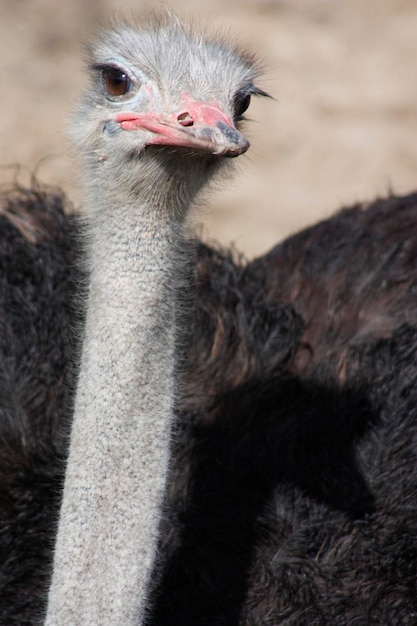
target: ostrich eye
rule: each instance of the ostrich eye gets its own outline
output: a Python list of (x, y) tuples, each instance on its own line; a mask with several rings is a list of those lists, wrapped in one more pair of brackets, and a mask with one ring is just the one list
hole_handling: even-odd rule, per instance
[(236, 97), (234, 105), (234, 111), (235, 119), (238, 119), (242, 117), (242, 116), (248, 108), (250, 104), (251, 98), (250, 94), (246, 94), (248, 95), (240, 96)]
[(126, 95), (130, 91), (132, 84), (130, 78), (122, 71), (116, 68), (106, 68), (102, 70), (103, 83), (106, 90), (109, 95), (114, 97)]

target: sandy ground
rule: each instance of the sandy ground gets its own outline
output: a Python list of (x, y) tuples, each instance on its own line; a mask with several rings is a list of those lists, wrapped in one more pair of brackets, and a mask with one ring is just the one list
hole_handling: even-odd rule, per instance
[[(417, 0), (209, 0), (178, 0), (164, 3), (179, 13), (196, 15), (212, 24), (228, 28), (236, 39), (252, 48), (263, 62), (266, 72), (258, 84), (274, 96), (276, 100), (254, 102), (250, 110), (252, 121), (247, 129), (253, 146), (246, 156), (239, 159), (239, 175), (222, 189), (211, 195), (202, 219), (206, 237), (228, 244), (231, 240), (250, 257), (263, 251), (289, 233), (332, 213), (341, 205), (385, 194), (389, 191), (406, 192), (417, 186)], [(0, 181), (11, 181), (17, 172), (11, 165), (21, 164), (20, 180), (26, 181), (33, 170), (41, 180), (62, 185), (78, 205), (81, 196), (76, 186), (75, 168), (67, 146), (65, 130), (70, 111), (83, 83), (80, 41), (104, 18), (118, 8), (122, 10), (158, 7), (158, 3), (106, 0), (0, 0)]]

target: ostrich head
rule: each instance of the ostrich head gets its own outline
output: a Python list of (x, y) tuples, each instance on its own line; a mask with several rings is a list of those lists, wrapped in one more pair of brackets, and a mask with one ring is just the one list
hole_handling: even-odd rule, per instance
[(144, 613), (148, 583), (155, 553), (170, 453), (169, 442), (176, 388), (176, 344), (180, 327), (183, 272), (187, 266), (187, 252), (181, 227), (195, 194), (229, 158), (245, 152), (250, 145), (238, 128), (252, 95), (263, 93), (253, 85), (256, 72), (251, 59), (217, 40), (208, 40), (173, 21), (148, 25), (144, 31), (125, 27), (103, 34), (90, 51), (91, 78), (73, 126), (73, 137), (83, 160), (87, 192), (87, 260), (90, 270), (83, 346), (47, 620), (47, 626), (74, 624), (134, 625)]
[(116, 190), (108, 188), (112, 181), (118, 180), (118, 192), (131, 194), (137, 191), (152, 202), (156, 194), (178, 199), (178, 207), (187, 205), (206, 180), (211, 178), (225, 160), (219, 157), (234, 157), (246, 151), (250, 145), (239, 129), (244, 113), (249, 106), (251, 95), (267, 95), (253, 84), (258, 72), (251, 57), (231, 48), (218, 38), (210, 40), (185, 28), (176, 21), (166, 21), (140, 30), (124, 27), (103, 34), (90, 51), (91, 80), (78, 111), (74, 125), (73, 138), (85, 161), (88, 187), (93, 186), (95, 194), (108, 190), (114, 196)]

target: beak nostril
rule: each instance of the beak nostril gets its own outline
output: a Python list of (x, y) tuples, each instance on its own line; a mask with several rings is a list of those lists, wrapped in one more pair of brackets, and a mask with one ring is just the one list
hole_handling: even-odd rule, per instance
[(187, 111), (180, 113), (177, 117), (177, 121), (183, 126), (192, 126), (194, 122), (188, 111)]

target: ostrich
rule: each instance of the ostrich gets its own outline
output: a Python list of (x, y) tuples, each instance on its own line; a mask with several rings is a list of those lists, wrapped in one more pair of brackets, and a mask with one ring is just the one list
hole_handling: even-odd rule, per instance
[[(225, 157), (244, 151), (249, 145), (236, 128), (256, 89), (252, 60), (216, 41), (203, 40), (177, 24), (164, 24), (147, 31), (119, 30), (100, 39), (93, 50), (92, 81), (79, 111), (75, 141), (84, 157), (88, 194), (87, 225), (65, 214), (63, 193), (38, 187), (5, 191), (0, 202), (0, 348), (1, 352), (0, 457), (0, 623), (10, 626), (38, 624), (46, 609), (49, 574), (54, 560), (46, 621), (50, 624), (217, 624), (245, 626), (256, 624), (413, 624), (417, 613), (415, 588), (417, 577), (416, 373), (417, 307), (417, 194), (355, 206), (291, 238), (251, 263), (183, 236), (186, 209), (206, 179), (219, 171)], [(80, 282), (88, 284), (86, 313), (75, 311), (73, 303)], [(62, 511), (58, 516), (70, 420), (72, 425)], [(87, 261), (80, 267), (75, 239), (86, 238)], [(71, 329), (84, 326), (81, 355)], [(108, 199), (117, 189), (117, 205), (108, 207)], [(121, 381), (132, 370), (124, 396)], [(161, 57), (173, 61), (160, 68), (156, 63)], [(147, 265), (145, 248), (155, 261)], [(58, 542), (52, 559), (58, 518)]]
[(102, 35), (90, 51), (92, 78), (73, 126), (75, 143), (83, 160), (85, 185), (89, 199), (86, 209), (88, 286), (85, 328), (63, 496), (46, 621), (47, 626), (70, 624), (133, 625), (143, 621), (146, 590), (153, 563), (168, 464), (175, 389), (175, 359), (176, 327), (181, 316), (177, 295), (183, 281), (184, 251), (184, 223), (195, 196), (218, 169), (225, 157), (235, 157), (245, 152), (250, 144), (236, 128), (252, 94), (262, 93), (253, 84), (256, 72), (251, 60), (216, 41), (205, 41), (186, 32), (180, 25), (173, 23), (139, 31), (126, 26)]

